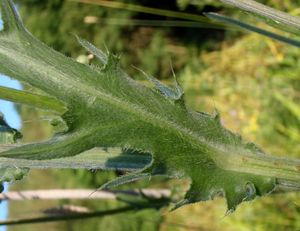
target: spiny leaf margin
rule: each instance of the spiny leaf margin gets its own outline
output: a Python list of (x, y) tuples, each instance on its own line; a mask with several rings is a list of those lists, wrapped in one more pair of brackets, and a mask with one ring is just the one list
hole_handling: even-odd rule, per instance
[[(185, 204), (208, 200), (221, 193), (227, 198), (228, 211), (233, 211), (240, 202), (271, 192), (277, 183), (275, 177), (256, 175), (251, 173), (235, 172), (221, 168), (218, 161), (228, 155), (234, 153), (239, 159), (244, 155), (256, 156), (265, 155), (254, 145), (250, 145), (244, 142), (239, 135), (233, 133), (223, 127), (218, 113), (211, 115), (191, 110), (185, 104), (179, 87), (172, 91), (157, 81), (150, 80), (156, 85), (156, 89), (146, 87), (128, 77), (118, 64), (118, 57), (110, 54), (106, 57), (92, 45), (85, 43), (81, 43), (107, 64), (102, 67), (83, 65), (56, 52), (33, 37), (24, 27), (10, 0), (2, 0), (1, 5), (3, 14), (5, 33), (0, 32), (0, 72), (25, 82), (45, 92), (65, 104), (67, 110), (62, 116), (69, 129), (60, 133), (50, 140), (45, 142), (22, 146), (2, 153), (0, 155), (8, 158), (43, 159), (59, 158), (75, 155), (95, 147), (120, 147), (152, 154), (153, 160), (147, 167), (136, 174), (136, 176), (150, 176), (162, 174), (169, 177), (186, 178), (191, 178), (191, 188), (187, 193), (184, 200), (177, 204), (176, 208)], [(123, 180), (118, 180), (117, 185), (135, 178), (128, 176)], [(176, 103), (180, 98), (181, 104)]]

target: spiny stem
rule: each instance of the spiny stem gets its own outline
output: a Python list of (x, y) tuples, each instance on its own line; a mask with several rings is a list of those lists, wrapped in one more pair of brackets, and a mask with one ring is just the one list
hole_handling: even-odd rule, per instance
[(294, 159), (282, 158), (264, 154), (258, 154), (238, 153), (234, 152), (230, 153), (220, 153), (214, 156), (214, 159), (218, 166), (223, 169), (233, 171), (247, 173), (264, 176), (271, 177), (288, 181), (293, 181), (300, 182), (300, 160)]
[[(13, 168), (26, 168), (45, 169), (49, 168), (64, 169), (68, 168), (73, 169), (95, 169), (110, 170), (133, 171), (141, 170), (151, 163), (151, 156), (146, 154), (122, 154), (120, 149), (116, 148), (112, 148), (107, 151), (97, 148), (85, 152), (79, 155), (73, 157), (47, 160), (31, 160), (7, 158), (0, 158), (0, 168), (4, 168), (8, 167)], [(226, 160), (218, 158), (216, 164), (225, 170), (268, 176), (277, 178), (277, 188), (276, 192), (296, 191), (300, 191), (300, 173), (297, 169), (300, 164), (300, 160), (290, 160), (266, 155), (258, 156), (259, 158), (252, 156), (244, 156), (242, 157), (228, 154)], [(19, 145), (0, 145), (0, 152), (6, 151)]]
[[(121, 149), (117, 148), (111, 148), (106, 151), (100, 148), (95, 148), (93, 149), (72, 157), (46, 160), (32, 160), (8, 158), (0, 158), (0, 168), (11, 167), (48, 168), (81, 168), (98, 169), (135, 170), (142, 169), (151, 162), (151, 154), (139, 154), (129, 153), (131, 154), (122, 153)], [(214, 155), (213, 158), (216, 164), (221, 168), (225, 170), (234, 171), (242, 173), (247, 173), (276, 178), (292, 182), (296, 181), (300, 181), (300, 160), (283, 158), (262, 154), (253, 155), (251, 154), (231, 153), (218, 151), (218, 154)], [(6, 151), (18, 146), (19, 145), (0, 145), (0, 152)]]
[(50, 110), (56, 112), (60, 114), (64, 113), (66, 111), (66, 107), (65, 106), (61, 101), (42, 95), (35, 94), (27, 91), (23, 91), (5, 87), (1, 86), (0, 87), (0, 98), (2, 99), (11, 101), (17, 103), (24, 104), (36, 107), (43, 109)]
[[(107, 151), (99, 148), (95, 148), (73, 157), (55, 159), (43, 160), (28, 160), (24, 159), (4, 158), (0, 158), (0, 168), (27, 168), (44, 169), (48, 168), (67, 169), (65, 168), (74, 169), (96, 169), (111, 170), (132, 171), (141, 170), (151, 162), (151, 155), (147, 154), (137, 154), (129, 153), (131, 154), (122, 153), (121, 149), (115, 148), (108, 149)], [(0, 145), (0, 152), (9, 150), (17, 145), (15, 145)]]

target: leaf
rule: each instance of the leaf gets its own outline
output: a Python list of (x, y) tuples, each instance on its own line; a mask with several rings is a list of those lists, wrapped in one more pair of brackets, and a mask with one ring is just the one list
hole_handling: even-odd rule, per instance
[[(61, 116), (69, 128), (65, 131), (58, 134), (48, 141), (34, 144), (26, 145), (1, 153), (1, 157), (41, 160), (73, 156), (95, 147), (120, 147), (126, 149), (131, 149), (142, 153), (151, 153), (152, 161), (144, 169), (107, 185), (117, 185), (144, 176), (164, 175), (177, 178), (190, 178), (191, 186), (184, 199), (177, 207), (185, 204), (208, 200), (221, 193), (226, 197), (229, 211), (233, 211), (239, 203), (270, 192), (275, 188), (277, 177), (286, 178), (292, 180), (299, 180), (299, 174), (295, 174), (297, 161), (290, 161), (293, 165), (284, 165), (279, 169), (273, 166), (284, 161), (267, 155), (254, 145), (244, 142), (239, 135), (232, 133), (221, 125), (219, 114), (198, 113), (185, 106), (183, 96), (178, 85), (174, 90), (161, 84), (157, 80), (149, 79), (154, 83), (155, 89), (144, 86), (130, 78), (119, 66), (119, 57), (109, 54), (105, 57), (103, 52), (98, 50), (93, 46), (85, 42), (80, 42), (104, 62), (104, 67), (90, 66), (78, 63), (58, 53), (36, 39), (24, 29), (20, 19), (14, 8), (12, 1), (8, 0), (2, 0), (1, 5), (5, 31), (0, 33), (0, 72), (13, 77), (43, 91), (65, 105), (67, 111)], [(182, 103), (177, 103), (180, 98)]]
[[(18, 139), (22, 137), (21, 133), (20, 133), (15, 129), (11, 128), (6, 122), (3, 116), (0, 112), (0, 144), (10, 144), (15, 143)], [(4, 182), (9, 182), (22, 179), (24, 175), (28, 172), (28, 168), (20, 168), (14, 167), (16, 168), (11, 168), (7, 167), (9, 168), (0, 168), (0, 184)], [(1, 193), (3, 189), (1, 185), (0, 191)]]
[(253, 0), (220, 0), (223, 2), (231, 5), (244, 11), (251, 13), (255, 16), (272, 26), (277, 28), (281, 30), (296, 34), (296, 35), (300, 35), (300, 18), (298, 17), (293, 16), (287, 13), (277, 10)]
[(31, 106), (33, 105), (40, 108), (48, 110), (51, 110), (55, 112), (63, 113), (65, 110), (64, 105), (60, 102), (56, 100), (46, 96), (32, 93), (27, 91), (23, 91), (9, 88), (0, 86), (0, 97), (3, 99), (24, 104)]

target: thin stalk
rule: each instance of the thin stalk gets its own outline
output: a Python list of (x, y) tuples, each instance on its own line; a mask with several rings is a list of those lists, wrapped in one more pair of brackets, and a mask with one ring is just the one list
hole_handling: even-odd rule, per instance
[(262, 35), (276, 40), (282, 42), (298, 47), (300, 47), (300, 41), (283, 36), (280, 35), (251, 25), (232, 18), (215, 13), (205, 13), (206, 16), (214, 20), (220, 21), (227, 24), (234, 26), (236, 26), (249, 31), (257, 33)]
[(209, 25), (206, 23), (202, 23), (190, 21), (172, 20), (143, 20), (135, 19), (125, 20), (116, 18), (112, 18), (104, 19), (101, 18), (92, 22), (88, 22), (88, 24), (101, 23), (109, 25), (128, 26), (139, 26), (160, 27), (173, 27), (194, 28), (203, 28), (214, 29), (219, 29), (219, 27), (218, 26), (214, 28), (214, 26)]
[(114, 1), (96, 0), (68, 0), (71, 1), (97, 5), (112, 8), (126, 10), (149, 14), (158, 15), (166, 17), (170, 17), (188, 20), (200, 22), (212, 25), (218, 27), (216, 28), (224, 29), (224, 25), (220, 25), (222, 24), (208, 22), (207, 18), (206, 17), (193, 14), (174, 11), (154, 8), (137, 5)]
[(149, 202), (142, 203), (138, 203), (131, 205), (121, 207), (109, 210), (101, 211), (89, 212), (85, 212), (66, 214), (54, 214), (50, 216), (44, 216), (40, 217), (28, 218), (12, 219), (4, 221), (0, 221), (0, 225), (14, 225), (31, 224), (38, 223), (53, 222), (70, 220), (83, 219), (87, 219), (97, 217), (102, 217), (109, 216), (132, 211), (136, 212), (137, 210), (152, 209), (159, 209), (169, 204), (169, 200), (162, 198), (158, 198), (160, 199), (154, 199), (147, 201)]
[(87, 213), (80, 213), (65, 215), (59, 215), (43, 216), (39, 217), (29, 218), (11, 219), (3, 221), (0, 221), (0, 226), (5, 225), (15, 225), (32, 224), (39, 223), (54, 222), (72, 220), (81, 219), (85, 219), (97, 217), (103, 217), (111, 215), (114, 215), (122, 213), (136, 210), (136, 208), (132, 206), (125, 206), (120, 208), (102, 211), (91, 212)]
[(61, 101), (55, 99), (47, 96), (35, 94), (27, 91), (19, 90), (14, 89), (1, 86), (0, 87), (0, 98), (6, 100), (11, 101), (16, 103), (25, 104), (31, 106), (37, 107), (43, 109), (50, 110), (56, 112), (60, 114), (65, 113), (66, 109), (64, 105)]

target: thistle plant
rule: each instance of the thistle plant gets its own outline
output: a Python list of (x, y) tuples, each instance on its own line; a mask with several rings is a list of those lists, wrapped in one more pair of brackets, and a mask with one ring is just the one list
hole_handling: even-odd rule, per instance
[[(299, 189), (300, 171), (300, 161), (275, 157), (265, 153), (253, 143), (244, 141), (241, 136), (230, 131), (223, 127), (217, 110), (212, 114), (194, 111), (185, 104), (183, 91), (175, 78), (173, 87), (167, 86), (148, 74), (142, 72), (152, 85), (152, 87), (145, 86), (129, 77), (119, 64), (119, 57), (109, 53), (104, 53), (85, 40), (78, 38), (79, 43), (98, 58), (102, 66), (87, 65), (79, 63), (55, 51), (32, 36), (25, 28), (11, 0), (1, 0), (1, 13), (5, 28), (0, 33), (0, 72), (40, 90), (40, 94), (0, 87), (0, 98), (6, 99), (19, 103), (28, 104), (55, 112), (61, 119), (52, 124), (62, 129), (49, 141), (8, 148), (2, 147), (0, 166), (3, 171), (18, 171), (18, 176), (29, 168), (60, 167), (98, 169), (124, 169), (132, 172), (104, 185), (103, 188), (113, 187), (139, 179), (162, 175), (172, 178), (181, 178), (190, 179), (191, 183), (190, 188), (183, 199), (176, 204), (174, 208), (178, 208), (186, 204), (209, 200), (222, 194), (227, 200), (228, 211), (234, 211), (238, 204), (272, 192), (279, 187), (287, 187), (295, 190)], [(130, 150), (134, 153), (109, 154), (98, 150), (117, 146), (125, 150)], [(1, 130), (15, 137), (18, 133), (2, 121)], [(222, 16), (209, 14), (210, 17), (226, 22)], [(16, 178), (14, 174), (10, 174), (11, 177), (0, 178), (7, 181)], [(244, 1), (224, 1), (228, 2), (246, 2)]]

